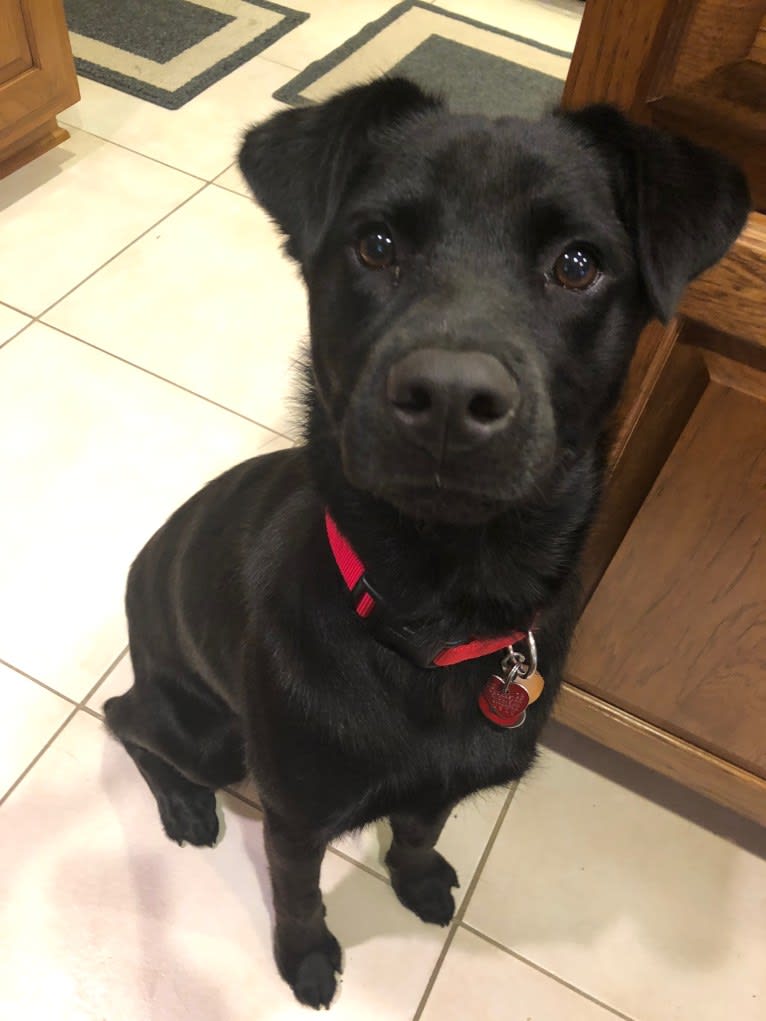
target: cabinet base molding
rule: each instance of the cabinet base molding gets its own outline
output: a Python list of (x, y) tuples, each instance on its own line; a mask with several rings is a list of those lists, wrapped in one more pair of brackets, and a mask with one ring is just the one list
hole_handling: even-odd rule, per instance
[(58, 124), (56, 118), (51, 118), (14, 142), (12, 146), (3, 150), (0, 159), (0, 180), (61, 143), (70, 137), (69, 132)]
[(738, 767), (566, 682), (562, 687), (554, 712), (554, 718), (559, 722), (610, 748), (659, 772), (761, 824), (766, 826), (766, 780)]

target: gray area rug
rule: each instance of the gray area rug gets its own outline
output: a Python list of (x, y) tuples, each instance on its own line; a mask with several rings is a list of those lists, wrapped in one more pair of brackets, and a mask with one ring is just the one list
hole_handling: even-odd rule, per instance
[(176, 109), (265, 49), (308, 18), (308, 14), (264, 0), (124, 0), (65, 0), (65, 11), (78, 73), (84, 76), (167, 108)]
[(349, 85), (363, 81), (382, 73), (407, 75), (428, 89), (444, 96), (456, 112), (535, 118), (559, 104), (571, 54), (548, 46), (545, 42), (502, 30), (419, 0), (405, 0), (326, 55), (308, 66), (274, 94), (276, 99), (293, 106), (312, 104)]
[(391, 69), (391, 73), (410, 77), (428, 89), (447, 98), (451, 109), (457, 113), (481, 113), (491, 117), (511, 115), (533, 119), (559, 103), (563, 83), (554, 77), (452, 40), (432, 36), (421, 44)]

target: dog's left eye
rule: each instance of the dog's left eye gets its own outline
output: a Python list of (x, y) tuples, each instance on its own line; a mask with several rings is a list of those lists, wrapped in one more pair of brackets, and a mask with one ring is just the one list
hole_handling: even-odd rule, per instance
[(383, 223), (366, 224), (359, 233), (356, 248), (359, 258), (364, 265), (371, 269), (383, 269), (394, 264), (396, 256), (395, 245), (389, 228)]
[(582, 290), (593, 284), (599, 274), (600, 270), (598, 263), (594, 254), (585, 247), (580, 245), (572, 245), (563, 252), (557, 259), (553, 268), (553, 274), (557, 283), (568, 289)]

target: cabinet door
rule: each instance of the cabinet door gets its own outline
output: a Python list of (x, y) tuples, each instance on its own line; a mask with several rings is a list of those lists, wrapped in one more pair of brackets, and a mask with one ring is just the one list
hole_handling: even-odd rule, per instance
[(610, 478), (600, 518), (591, 540), (584, 576), (586, 603), (568, 664), (566, 684), (557, 711), (562, 721), (762, 822), (766, 822), (766, 360), (766, 0), (588, 0), (563, 100), (571, 108), (593, 101), (612, 101), (639, 120), (721, 148), (745, 167), (756, 207), (744, 232), (727, 257), (690, 287), (677, 319), (666, 328), (654, 322), (642, 335), (620, 412)]
[[(574, 705), (577, 693), (608, 707), (613, 733), (609, 742), (761, 821), (766, 821), (766, 418), (766, 337), (764, 333), (766, 254), (766, 218), (755, 217), (728, 259), (690, 294), (683, 311), (713, 317), (707, 306), (714, 301), (716, 324), (683, 317), (655, 387), (615, 469), (605, 508), (611, 529), (628, 527), (621, 539), (604, 545), (595, 537), (590, 579), (591, 594), (580, 623), (566, 672), (570, 685), (561, 706), (581, 719), (585, 704)], [(657, 476), (635, 513), (630, 498), (638, 465), (656, 435), (667, 441), (668, 408), (680, 413), (671, 396), (679, 381), (686, 385), (684, 420)]]
[(574, 108), (590, 102), (608, 101), (623, 107), (633, 118), (675, 131), (726, 152), (747, 171), (756, 210), (766, 208), (766, 0), (588, 0), (564, 93), (564, 105)]
[(56, 114), (78, 100), (79, 96), (70, 44), (61, 0), (0, 0), (0, 153), (12, 151), (19, 140), (28, 141), (37, 129), (51, 130), (51, 123)]

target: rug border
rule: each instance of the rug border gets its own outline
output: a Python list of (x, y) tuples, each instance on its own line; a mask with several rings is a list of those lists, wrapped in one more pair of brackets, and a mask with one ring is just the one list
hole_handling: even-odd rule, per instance
[(167, 109), (176, 110), (245, 63), (262, 52), (291, 31), (310, 18), (310, 13), (285, 7), (267, 0), (247, 0), (254, 6), (273, 11), (284, 16), (281, 20), (254, 39), (189, 80), (177, 90), (171, 91), (154, 86), (141, 80), (93, 63), (83, 58), (75, 57), (76, 71), (85, 77)]
[(412, 8), (421, 8), (523, 43), (550, 54), (571, 59), (572, 54), (508, 31), (420, 0), (403, 0), (376, 20), (367, 24), (354, 35), (324, 56), (313, 62), (273, 93), (273, 98), (293, 107), (312, 106), (316, 103), (302, 95), (303, 90), (340, 64), (364, 44)]

